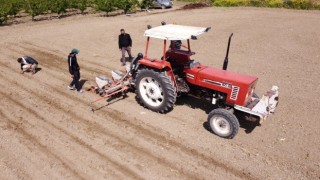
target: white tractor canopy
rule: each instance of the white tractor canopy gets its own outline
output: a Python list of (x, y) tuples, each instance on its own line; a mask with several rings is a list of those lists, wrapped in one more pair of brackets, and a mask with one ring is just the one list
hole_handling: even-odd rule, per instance
[(200, 27), (187, 26), (171, 24), (166, 24), (168, 25), (164, 25), (152, 28), (145, 31), (145, 36), (159, 39), (168, 40), (182, 40), (193, 39), (202, 34), (210, 30), (210, 28)]

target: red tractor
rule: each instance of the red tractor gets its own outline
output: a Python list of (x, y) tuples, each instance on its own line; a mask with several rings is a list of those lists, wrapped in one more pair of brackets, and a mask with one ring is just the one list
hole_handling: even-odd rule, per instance
[[(141, 105), (153, 111), (161, 113), (165, 113), (173, 109), (177, 96), (181, 94), (185, 94), (209, 101), (213, 105), (213, 109), (208, 116), (208, 123), (213, 132), (217, 135), (224, 138), (234, 138), (239, 129), (239, 122), (234, 113), (238, 112), (244, 115), (245, 120), (261, 123), (265, 120), (270, 113), (273, 113), (278, 102), (278, 87), (274, 86), (260, 99), (254, 92), (257, 84), (258, 78), (253, 76), (245, 75), (227, 71), (229, 50), (232, 34), (230, 35), (229, 40), (226, 57), (222, 69), (206, 66), (199, 63), (191, 59), (191, 56), (195, 54), (190, 48), (190, 39), (195, 40), (200, 35), (211, 30), (209, 28), (185, 26), (162, 23), (162, 26), (154, 27), (149, 26), (144, 35), (148, 38), (144, 56), (140, 52), (135, 59), (133, 59), (129, 72), (132, 77), (132, 84), (135, 88), (136, 98)], [(160, 59), (148, 57), (148, 50), (151, 37), (163, 40), (163, 55)], [(187, 45), (185, 50), (181, 49), (181, 40), (186, 40)], [(167, 50), (167, 43), (170, 41), (171, 44)]]

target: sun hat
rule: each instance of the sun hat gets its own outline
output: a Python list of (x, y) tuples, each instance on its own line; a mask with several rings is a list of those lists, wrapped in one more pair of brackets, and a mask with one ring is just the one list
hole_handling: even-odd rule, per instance
[(79, 50), (75, 48), (74, 47), (71, 51), (71, 53), (73, 53), (78, 54), (79, 52)]

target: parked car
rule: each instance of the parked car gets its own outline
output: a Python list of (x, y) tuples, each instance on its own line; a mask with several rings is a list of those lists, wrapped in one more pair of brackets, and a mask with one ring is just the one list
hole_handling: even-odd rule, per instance
[(173, 6), (173, 2), (170, 0), (153, 0), (153, 7), (158, 8), (166, 9), (167, 8), (171, 8)]

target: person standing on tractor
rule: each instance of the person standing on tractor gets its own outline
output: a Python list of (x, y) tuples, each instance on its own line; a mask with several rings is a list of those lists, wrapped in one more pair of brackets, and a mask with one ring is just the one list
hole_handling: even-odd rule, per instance
[(76, 55), (80, 52), (79, 51), (78, 49), (72, 49), (68, 57), (68, 61), (69, 73), (70, 73), (73, 80), (72, 81), (68, 87), (68, 89), (73, 90), (76, 88), (77, 92), (82, 93), (83, 93), (83, 91), (80, 86), (79, 79), (80, 81), (80, 68), (78, 64)]
[(119, 35), (118, 42), (119, 48), (122, 53), (122, 57), (121, 59), (122, 65), (123, 67), (126, 63), (125, 54), (126, 50), (128, 54), (131, 61), (132, 57), (131, 54), (132, 40), (130, 36), (130, 34), (125, 33), (125, 30), (123, 29), (120, 30), (121, 34)]
[(36, 69), (38, 65), (38, 62), (36, 60), (29, 56), (24, 56), (17, 59), (17, 60), (21, 65), (21, 70), (22, 70), (21, 72), (22, 74), (27, 71), (31, 71), (33, 75), (34, 74), (36, 73)]

